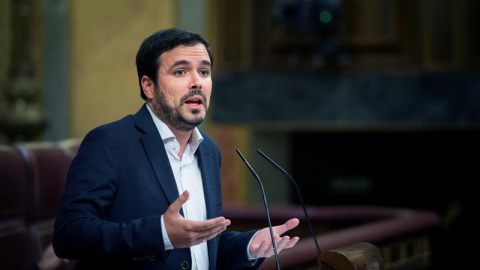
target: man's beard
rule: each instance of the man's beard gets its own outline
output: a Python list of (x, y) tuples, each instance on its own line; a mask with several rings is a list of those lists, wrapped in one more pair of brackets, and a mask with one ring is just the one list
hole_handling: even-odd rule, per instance
[[(163, 121), (168, 125), (176, 129), (183, 131), (189, 131), (193, 129), (202, 123), (205, 117), (197, 117), (192, 120), (188, 120), (182, 112), (181, 107), (187, 99), (195, 95), (199, 95), (203, 98), (204, 102), (205, 112), (207, 111), (207, 100), (205, 94), (200, 90), (190, 90), (189, 93), (182, 97), (180, 101), (180, 105), (177, 107), (171, 107), (167, 104), (165, 96), (158, 87), (155, 87), (154, 96), (153, 109), (156, 115)], [(198, 115), (201, 111), (195, 109), (190, 112), (194, 115)]]

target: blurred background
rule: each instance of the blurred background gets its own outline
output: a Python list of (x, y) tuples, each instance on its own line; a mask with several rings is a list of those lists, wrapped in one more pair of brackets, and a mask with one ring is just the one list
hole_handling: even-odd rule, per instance
[(202, 34), (210, 43), (215, 56), (212, 101), (207, 121), (200, 127), (217, 141), (223, 156), (222, 174), (225, 206), (262, 205), (261, 195), (257, 185), (234, 150), (242, 151), (262, 178), (271, 205), (298, 205), (299, 199), (288, 181), (254, 152), (259, 148), (291, 173), (298, 182), (306, 204), (314, 206), (343, 205), (375, 205), (429, 210), (437, 213), (448, 232), (442, 240), (445, 255), (460, 247), (458, 241), (471, 239), (472, 213), (476, 192), (473, 186), (479, 175), (478, 168), (480, 117), (480, 2), (473, 0), (198, 0), (118, 0), (114, 1), (74, 0), (0, 0), (0, 144), (38, 141), (58, 141), (75, 138), (80, 139), (94, 127), (136, 112), (143, 103), (139, 93), (134, 57), (143, 39), (159, 29), (171, 27), (185, 28)]

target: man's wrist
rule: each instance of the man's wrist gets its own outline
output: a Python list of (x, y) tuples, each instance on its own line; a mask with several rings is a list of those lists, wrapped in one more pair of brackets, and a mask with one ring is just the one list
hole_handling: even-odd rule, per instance
[(164, 217), (162, 214), (161, 218), (161, 222), (160, 220), (161, 226), (162, 234), (165, 250), (170, 250), (174, 248), (172, 244), (171, 243), (166, 230), (163, 217)]
[(253, 239), (259, 231), (257, 231), (252, 237), (249, 242), (247, 246), (247, 252), (248, 260), (254, 264), (255, 264), (258, 259), (258, 258), (251, 255), (249, 249), (250, 251), (250, 246), (252, 242)]

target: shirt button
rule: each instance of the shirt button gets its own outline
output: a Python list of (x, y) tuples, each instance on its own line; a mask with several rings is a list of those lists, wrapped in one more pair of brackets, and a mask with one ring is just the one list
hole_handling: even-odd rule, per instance
[(189, 269), (189, 263), (185, 261), (184, 260), (181, 264), (181, 269), (185, 270), (188, 269)]

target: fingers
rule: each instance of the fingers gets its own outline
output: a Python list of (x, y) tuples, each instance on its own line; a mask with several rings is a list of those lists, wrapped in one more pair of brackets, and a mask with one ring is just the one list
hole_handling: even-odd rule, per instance
[[(249, 251), (251, 255), (258, 258), (260, 257), (264, 257), (268, 258), (274, 255), (273, 243), (272, 243), (269, 229), (268, 227), (259, 231), (254, 237), (249, 247)], [(299, 220), (296, 218), (292, 218), (283, 224), (273, 227), (275, 242), (275, 246), (278, 254), (281, 250), (292, 248), (299, 241), (299, 237), (295, 237), (291, 238), (288, 236), (279, 237), (284, 233), (292, 229), (293, 229), (299, 225)]]
[(286, 236), (282, 237), (277, 243), (276, 241), (277, 252), (279, 252), (285, 248), (289, 242), (290, 238), (289, 236)]
[[(231, 224), (230, 220), (226, 219), (223, 217), (217, 217), (217, 218), (204, 221), (190, 221), (184, 220), (186, 221), (186, 225), (185, 229), (194, 232), (205, 234), (211, 234), (218, 230)], [(169, 207), (169, 212), (175, 215), (179, 214), (183, 204), (188, 200), (189, 196), (189, 191), (185, 190)]]
[(169, 206), (169, 211), (176, 213), (179, 213), (182, 206), (188, 199), (189, 197), (189, 192), (190, 191), (186, 190)]
[(231, 221), (222, 217), (218, 217), (216, 218), (204, 221), (193, 221), (181, 218), (178, 222), (169, 226), (165, 222), (166, 229), (171, 242), (174, 247), (178, 248), (189, 247), (211, 239), (226, 230), (227, 226), (230, 225)]
[(216, 218), (203, 221), (187, 221), (186, 230), (204, 235), (208, 234), (212, 234), (220, 230), (225, 228), (231, 224), (230, 220), (223, 217), (218, 217)]
[(227, 226), (231, 224), (231, 221), (222, 217), (217, 218), (204, 221), (190, 221), (191, 223), (186, 230), (187, 232), (191, 232), (194, 238), (196, 238), (199, 243), (207, 241), (213, 238), (219, 234), (226, 230)]
[[(267, 239), (263, 239), (262, 241), (254, 253), (256, 255), (250, 254), (258, 258), (263, 257), (267, 258), (273, 256), (275, 253), (272, 242)], [(286, 236), (282, 237), (276, 237), (275, 240), (275, 245), (277, 254), (281, 252), (283, 250), (288, 249), (292, 247), (298, 242), (299, 238), (297, 237), (291, 238), (291, 240), (289, 236)]]
[(189, 198), (189, 191), (184, 191), (169, 207), (163, 216), (166, 232), (173, 246), (177, 248), (189, 247), (211, 239), (220, 233), (226, 230), (227, 226), (231, 225), (231, 221), (222, 217), (201, 221), (197, 221), (185, 219), (180, 213), (182, 206)]
[(263, 257), (267, 257), (268, 250), (272, 248), (269, 247), (271, 246), (271, 242), (266, 239), (262, 240), (262, 241), (254, 254), (251, 253), (251, 255), (258, 258)]
[(293, 247), (298, 242), (299, 238), (300, 237), (293, 237), (293, 238), (285, 240), (281, 243), (278, 244), (277, 252), (279, 252), (285, 249), (288, 249)]
[(222, 220), (222, 218), (224, 219), (221, 224), (216, 227), (215, 229), (203, 231), (201, 232), (200, 233), (205, 241), (207, 241), (213, 238), (219, 234), (226, 230), (226, 229), (231, 223), (231, 221), (222, 217), (218, 217), (220, 218), (215, 218)]
[[(195, 222), (184, 219), (181, 223), (176, 224), (176, 226), (169, 227), (166, 226), (167, 232), (171, 242), (174, 247), (177, 248), (189, 247), (209, 240), (213, 238), (222, 232), (226, 230), (227, 226), (230, 224), (230, 220), (229, 221), (222, 217), (212, 220), (202, 221), (195, 221)], [(204, 224), (208, 223), (212, 223), (216, 219), (217, 222), (207, 226)]]

